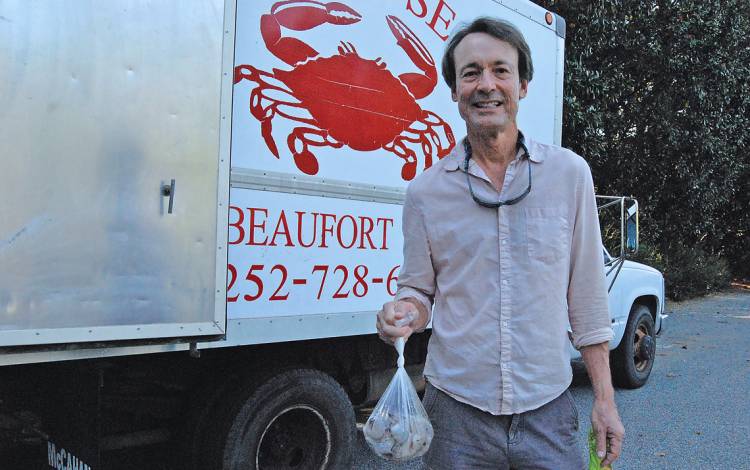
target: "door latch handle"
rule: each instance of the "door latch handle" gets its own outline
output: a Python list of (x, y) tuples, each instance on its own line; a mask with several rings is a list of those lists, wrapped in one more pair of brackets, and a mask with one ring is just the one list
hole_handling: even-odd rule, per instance
[(168, 185), (166, 184), (162, 186), (162, 196), (169, 196), (168, 211), (169, 214), (172, 214), (173, 210), (173, 204), (175, 188), (175, 179), (171, 179), (171, 183)]

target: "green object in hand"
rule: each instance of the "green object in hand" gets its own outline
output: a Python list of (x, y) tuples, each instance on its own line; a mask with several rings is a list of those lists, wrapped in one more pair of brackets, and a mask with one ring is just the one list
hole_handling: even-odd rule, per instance
[(592, 428), (591, 430), (590, 428), (588, 436), (589, 458), (589, 463), (588, 470), (612, 470), (612, 466), (601, 466), (601, 460), (597, 455), (597, 450), (596, 437)]

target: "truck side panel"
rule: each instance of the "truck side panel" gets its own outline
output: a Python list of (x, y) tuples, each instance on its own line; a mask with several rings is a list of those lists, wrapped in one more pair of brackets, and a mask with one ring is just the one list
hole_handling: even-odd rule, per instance
[[(337, 14), (338, 20), (325, 20), (321, 7), (240, 0), (238, 6), (232, 145), (232, 185), (230, 218), (228, 339), (204, 347), (283, 341), (344, 334), (369, 334), (374, 332), (374, 313), (393, 295), (402, 257), (401, 206), (405, 189), (412, 177), (428, 169), (463, 139), (465, 125), (438, 70), (448, 36), (459, 24), (485, 14), (508, 19), (523, 31), (532, 51), (537, 80), (533, 80), (519, 116), (520, 126), (527, 135), (544, 142), (559, 143), (560, 121), (555, 119), (562, 107), (562, 43), (554, 24), (546, 24), (544, 10), (528, 2), (479, 2), (431, 1), (387, 2), (347, 1)], [(414, 99), (419, 87), (408, 88), (404, 74), (422, 74), (432, 78), (425, 97)], [(397, 44), (398, 35), (409, 37), (414, 49)], [(340, 329), (345, 318), (355, 327)], [(295, 44), (289, 51), (281, 43)]]

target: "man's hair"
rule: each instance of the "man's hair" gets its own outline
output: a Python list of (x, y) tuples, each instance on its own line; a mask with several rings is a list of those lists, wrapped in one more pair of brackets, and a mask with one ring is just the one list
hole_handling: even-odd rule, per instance
[(509, 44), (517, 50), (519, 75), (520, 80), (532, 81), (533, 73), (533, 65), (529, 47), (520, 31), (509, 22), (495, 18), (487, 17), (479, 17), (469, 24), (465, 25), (455, 32), (447, 44), (442, 61), (442, 75), (452, 92), (456, 92), (456, 76), (454, 52), (458, 44), (468, 35), (472, 33), (485, 33)]

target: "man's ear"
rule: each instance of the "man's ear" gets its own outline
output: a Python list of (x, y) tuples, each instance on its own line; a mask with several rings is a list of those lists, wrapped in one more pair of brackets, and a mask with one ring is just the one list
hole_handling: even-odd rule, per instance
[(456, 93), (455, 89), (451, 91), (451, 96), (453, 101), (456, 102), (458, 101), (457, 93)]
[(525, 80), (525, 79), (520, 81), (519, 94), (519, 99), (522, 99), (526, 97), (528, 90), (528, 80)]

